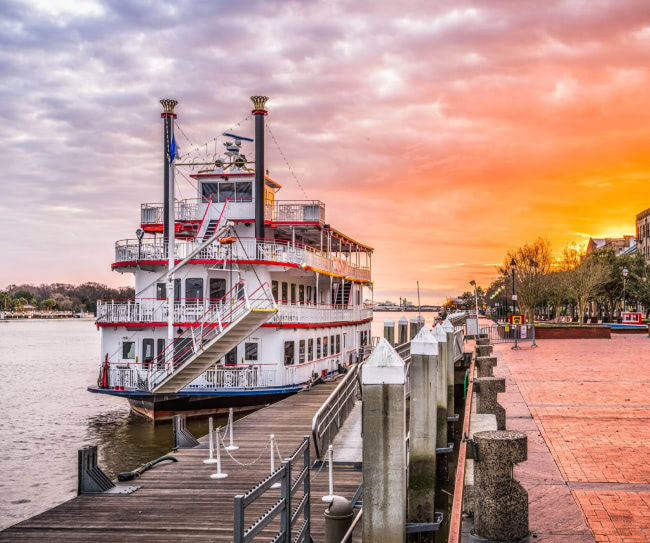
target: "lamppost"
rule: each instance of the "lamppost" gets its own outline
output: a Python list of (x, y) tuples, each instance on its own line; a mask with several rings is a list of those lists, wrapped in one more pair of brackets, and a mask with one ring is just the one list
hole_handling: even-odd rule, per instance
[(504, 322), (508, 322), (508, 310), (507, 289), (507, 284), (508, 274), (507, 270), (508, 269), (504, 270), (504, 283), (503, 288), (504, 310), (505, 308), (504, 315)]
[(475, 280), (471, 280), (473, 281), (470, 281), (470, 285), (474, 286), (475, 294), (475, 299), (476, 321), (476, 338), (478, 339), (479, 335), (479, 331), (478, 310), (478, 301), (477, 286)]
[[(623, 307), (621, 314), (625, 310), (625, 306), (626, 288), (626, 279), (628, 275), (629, 271), (625, 266), (622, 271), (623, 279)], [(621, 315), (621, 323), (622, 321), (622, 317), (623, 319), (622, 314)]]
[(513, 292), (512, 296), (513, 302), (513, 314), (516, 314), (516, 305), (517, 297), (515, 287), (515, 275), (516, 263), (514, 258), (511, 259), (510, 267), (512, 271), (512, 286)]

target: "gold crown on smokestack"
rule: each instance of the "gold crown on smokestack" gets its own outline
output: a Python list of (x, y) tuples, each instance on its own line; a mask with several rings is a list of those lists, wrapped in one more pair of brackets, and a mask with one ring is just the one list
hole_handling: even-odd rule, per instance
[(174, 114), (174, 110), (175, 106), (179, 103), (175, 100), (171, 99), (161, 99), (160, 102), (162, 104), (164, 111), (164, 113), (169, 114)]
[(266, 111), (265, 104), (270, 99), (266, 96), (251, 96), (251, 99), (254, 105), (254, 111)]

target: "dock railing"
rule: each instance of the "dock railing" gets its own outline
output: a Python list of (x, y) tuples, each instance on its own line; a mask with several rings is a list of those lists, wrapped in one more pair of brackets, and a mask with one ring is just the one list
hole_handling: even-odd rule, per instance
[(360, 364), (354, 364), (349, 370), (341, 382), (329, 396), (313, 417), (312, 424), (312, 436), (317, 459), (322, 459), (333, 439), (343, 424), (354, 405), (360, 391), (359, 380)]
[(535, 337), (535, 326), (532, 324), (509, 324), (497, 324), (486, 327), (481, 327), (480, 332), (484, 337), (488, 337), (491, 344), (514, 343), (513, 349), (518, 347), (518, 343), (525, 342), (532, 342), (532, 346), (536, 348)]
[[(281, 467), (245, 494), (234, 496), (234, 543), (249, 543), (253, 540), (280, 514), (280, 529), (270, 540), (279, 543), (299, 543), (311, 541), (310, 530), (310, 436), (305, 436), (302, 442), (291, 456), (283, 461)], [(274, 504), (260, 517), (252, 523), (245, 521), (245, 509), (261, 497), (277, 483), (280, 483), (280, 499)], [(294, 507), (294, 497), (303, 485), (303, 495)], [(303, 519), (298, 529), (294, 532), (294, 528), (298, 522), (301, 515)], [(295, 479), (292, 473), (295, 469), (301, 469)], [(302, 466), (297, 465), (302, 457)]]

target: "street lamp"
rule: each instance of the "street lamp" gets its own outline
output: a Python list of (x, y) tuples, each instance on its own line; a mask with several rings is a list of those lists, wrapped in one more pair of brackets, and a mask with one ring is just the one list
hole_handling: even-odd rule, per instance
[(515, 289), (515, 275), (516, 263), (514, 258), (511, 259), (510, 267), (512, 271), (512, 284), (513, 292), (512, 296), (513, 302), (513, 314), (516, 314), (516, 305), (517, 297)]
[[(626, 287), (626, 279), (628, 275), (629, 271), (625, 266), (622, 271), (623, 279), (623, 310), (621, 311), (625, 311), (625, 307)], [(622, 320), (622, 316), (621, 314), (621, 318)]]
[(477, 286), (475, 280), (471, 280), (473, 281), (470, 281), (470, 285), (474, 286), (475, 294), (475, 300), (476, 320), (476, 337), (478, 340), (479, 332), (478, 310), (478, 301)]

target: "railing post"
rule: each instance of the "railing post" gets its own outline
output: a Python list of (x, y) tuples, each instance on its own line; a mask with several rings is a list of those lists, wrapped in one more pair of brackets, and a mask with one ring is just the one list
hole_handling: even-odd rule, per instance
[(398, 342), (397, 340), (398, 345), (402, 345), (408, 341), (408, 320), (403, 315), (398, 322)]
[[(435, 518), (436, 442), (436, 431), (438, 342), (426, 327), (422, 327), (411, 343), (410, 381), (411, 385), (409, 436), (408, 501), (408, 521), (414, 523), (425, 523), (434, 522)], [(409, 535), (409, 540), (434, 542), (435, 538), (433, 533), (420, 533)]]
[(363, 481), (364, 495), (363, 540), (376, 543), (404, 541), (406, 525), (405, 505), (406, 501), (406, 473), (405, 468), (406, 456), (405, 433), (405, 385), (404, 362), (385, 339), (381, 339), (364, 365), (362, 375), (363, 399), (362, 409), (363, 447)]
[(395, 321), (389, 317), (384, 320), (384, 337), (393, 347), (395, 344)]
[[(436, 395), (437, 405), (437, 414), (436, 443), (438, 448), (447, 448), (448, 444), (448, 418), (447, 403), (448, 399), (447, 390), (447, 351), (448, 345), (446, 340), (447, 336), (439, 323), (433, 330), (433, 334), (438, 343), (438, 363)], [(437, 465), (437, 471), (441, 480), (448, 480), (448, 457), (446, 454)]]

